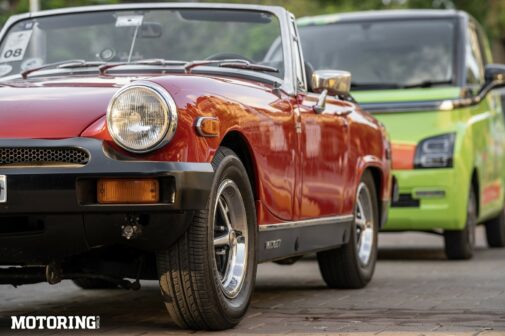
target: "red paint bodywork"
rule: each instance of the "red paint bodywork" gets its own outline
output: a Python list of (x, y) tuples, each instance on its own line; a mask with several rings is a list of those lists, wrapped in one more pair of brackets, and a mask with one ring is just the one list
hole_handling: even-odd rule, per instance
[[(226, 136), (234, 132), (247, 143), (255, 174), (258, 218), (259, 224), (272, 224), (302, 219), (352, 214), (357, 185), (365, 169), (373, 168), (380, 180), (380, 201), (389, 201), (391, 179), (385, 130), (375, 119), (350, 102), (329, 98), (324, 112), (318, 115), (311, 107), (316, 103), (317, 95), (304, 93), (297, 96), (290, 96), (268, 85), (244, 80), (198, 75), (177, 75), (173, 74), (148, 79), (163, 86), (173, 97), (178, 108), (179, 123), (175, 137), (167, 146), (149, 154), (135, 155), (116, 148), (124, 154), (144, 160), (196, 162), (211, 162), (216, 151)], [(8, 86), (0, 87), (0, 138), (41, 138), (50, 139), (82, 136), (102, 139), (112, 143), (106, 127), (105, 115), (109, 100), (117, 90), (136, 78), (106, 76), (102, 77), (68, 76), (64, 78), (51, 77), (23, 82), (18, 87)], [(220, 124), (220, 136), (213, 138), (200, 137), (195, 130), (195, 121), (200, 116), (218, 117)], [(296, 131), (296, 122), (301, 123), (301, 134)], [(343, 111), (352, 111), (344, 117), (336, 114)], [(146, 80), (146, 76), (136, 77)]]

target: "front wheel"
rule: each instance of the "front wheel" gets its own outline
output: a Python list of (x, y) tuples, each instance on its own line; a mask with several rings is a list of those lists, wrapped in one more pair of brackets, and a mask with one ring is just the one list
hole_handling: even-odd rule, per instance
[(445, 231), (444, 232), (445, 252), (448, 259), (455, 260), (460, 260), (471, 259), (473, 256), (473, 252), (475, 244), (475, 233), (477, 222), (477, 206), (474, 186), (472, 186), (469, 193), (467, 209), (467, 218), (465, 226), (463, 230)]
[(355, 212), (355, 220), (351, 232), (350, 240), (345, 246), (330, 250), (317, 253), (318, 262), (321, 273), (327, 285), (331, 288), (356, 289), (365, 287), (372, 278), (374, 271), (377, 258), (377, 246), (379, 225), (378, 202), (376, 190), (373, 178), (369, 172), (365, 172), (357, 189)]
[(168, 311), (175, 323), (181, 328), (199, 330), (221, 330), (231, 328), (238, 324), (245, 314), (248, 307), (255, 283), (256, 269), (255, 243), (256, 239), (256, 220), (254, 198), (246, 170), (237, 156), (228, 148), (220, 148), (213, 162), (215, 173), (207, 208), (197, 213), (189, 229), (170, 250), (157, 253), (157, 264), (161, 291)]
[(485, 223), (486, 233), (487, 243), (488, 241), (488, 246), (494, 248), (498, 248), (505, 247), (505, 209), (503, 209), (498, 217), (490, 220)]

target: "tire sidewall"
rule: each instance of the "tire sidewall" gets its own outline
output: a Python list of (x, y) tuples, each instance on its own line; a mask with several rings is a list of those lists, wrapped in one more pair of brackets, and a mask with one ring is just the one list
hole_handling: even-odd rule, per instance
[[(237, 156), (230, 150), (221, 148), (218, 152), (213, 162), (215, 173), (208, 204), (208, 229), (207, 233), (208, 237), (208, 258), (209, 268), (213, 277), (213, 284), (212, 289), (217, 300), (221, 303), (218, 308), (222, 311), (222, 315), (232, 323), (237, 323), (243, 316), (247, 310), (254, 288), (256, 273), (256, 241), (257, 229), (256, 214), (254, 198), (246, 170)], [(243, 199), (246, 212), (248, 229), (248, 254), (246, 274), (240, 292), (235, 298), (231, 299), (225, 296), (221, 289), (221, 281), (217, 272), (215, 261), (215, 253), (214, 246), (212, 242), (214, 235), (213, 221), (215, 216), (215, 205), (217, 192), (222, 180), (230, 179), (236, 183)]]
[[(378, 223), (379, 219), (377, 194), (372, 176), (369, 172), (365, 172), (361, 178), (360, 183), (364, 183), (370, 196), (371, 200), (374, 230), (373, 241), (373, 245), (369, 261), (367, 265), (362, 265), (357, 251), (356, 230), (356, 224), (353, 222), (349, 244), (349, 249), (350, 247), (354, 258), (354, 262), (361, 278), (367, 282), (373, 277), (378, 253), (378, 233), (379, 227)], [(354, 210), (354, 216), (356, 213), (358, 199), (358, 195), (356, 191), (356, 200)]]

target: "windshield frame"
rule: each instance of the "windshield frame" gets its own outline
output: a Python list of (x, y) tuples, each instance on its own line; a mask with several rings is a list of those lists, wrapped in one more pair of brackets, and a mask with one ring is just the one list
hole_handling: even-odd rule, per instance
[[(291, 34), (289, 26), (290, 13), (281, 7), (231, 4), (193, 3), (149, 3), (147, 4), (130, 4), (108, 5), (88, 6), (67, 8), (15, 15), (10, 17), (0, 32), (0, 42), (4, 39), (8, 31), (16, 24), (21, 21), (29, 19), (72, 14), (79, 14), (108, 11), (135, 10), (191, 9), (224, 10), (240, 10), (260, 12), (265, 12), (276, 16), (279, 22), (280, 28), (280, 34), (282, 41), (284, 72), (284, 78), (280, 78), (263, 74), (256, 73), (259, 80), (264, 81), (265, 76), (276, 78), (273, 82), (278, 82), (280, 89), (284, 90), (288, 95), (296, 95), (295, 74), (293, 67), (293, 56), (291, 52), (292, 45), (290, 39)], [(233, 69), (236, 71), (226, 71), (227, 75), (237, 72), (247, 73), (247, 77), (252, 79), (256, 76), (254, 72), (249, 70), (241, 70)], [(15, 77), (20, 77), (20, 74), (16, 74)], [(222, 68), (218, 73), (223, 73)]]
[[(300, 18), (298, 26), (300, 31), (309, 27), (328, 26), (346, 24), (380, 23), (383, 22), (397, 22), (428, 21), (437, 20), (452, 21), (454, 25), (452, 60), (452, 74), (451, 83), (446, 86), (453, 86), (464, 87), (464, 69), (465, 65), (464, 50), (464, 23), (462, 17), (453, 13), (449, 13), (445, 16), (425, 15), (417, 15), (413, 16), (405, 15), (377, 16), (378, 17), (360, 15), (359, 17), (353, 17), (345, 18), (346, 14), (338, 15), (340, 16), (331, 22), (317, 23), (317, 20), (309, 21), (318, 17), (306, 18)], [(363, 91), (376, 89), (361, 89)], [(361, 90), (356, 88), (354, 91)]]

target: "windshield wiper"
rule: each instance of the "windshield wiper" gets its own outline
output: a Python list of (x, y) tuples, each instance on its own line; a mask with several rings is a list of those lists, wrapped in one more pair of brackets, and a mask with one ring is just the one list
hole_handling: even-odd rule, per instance
[(77, 60), (69, 60), (58, 62), (47, 64), (42, 66), (29, 69), (22, 71), (20, 74), (23, 79), (27, 79), (28, 75), (34, 72), (45, 69), (52, 68), (68, 69), (72, 68), (89, 67), (97, 67), (106, 63), (102, 62), (90, 62), (83, 60), (75, 59)]
[(220, 67), (232, 68), (236, 68), (256, 71), (275, 72), (279, 72), (279, 69), (269, 66), (252, 63), (246, 60), (240, 59), (224, 59), (220, 60), (203, 60), (190, 62), (185, 65), (184, 69), (187, 74), (191, 73), (192, 69), (196, 67), (210, 65), (216, 65)]
[(223, 63), (219, 64), (219, 67), (234, 68), (244, 69), (256, 71), (274, 72), (277, 73), (279, 72), (279, 69), (269, 66), (259, 64), (249, 63), (224, 62), (226, 63)]
[(402, 88), (427, 88), (435, 86), (443, 85), (447, 85), (452, 84), (452, 80), (437, 81), (433, 81), (428, 80), (417, 83), (403, 85)]
[(137, 65), (148, 66), (168, 66), (185, 65), (189, 62), (177, 60), (169, 60), (154, 58), (156, 59), (149, 59), (141, 60), (133, 62), (125, 62), (113, 63), (105, 64), (99, 67), (100, 74), (105, 75), (108, 70), (116, 67), (125, 66)]

